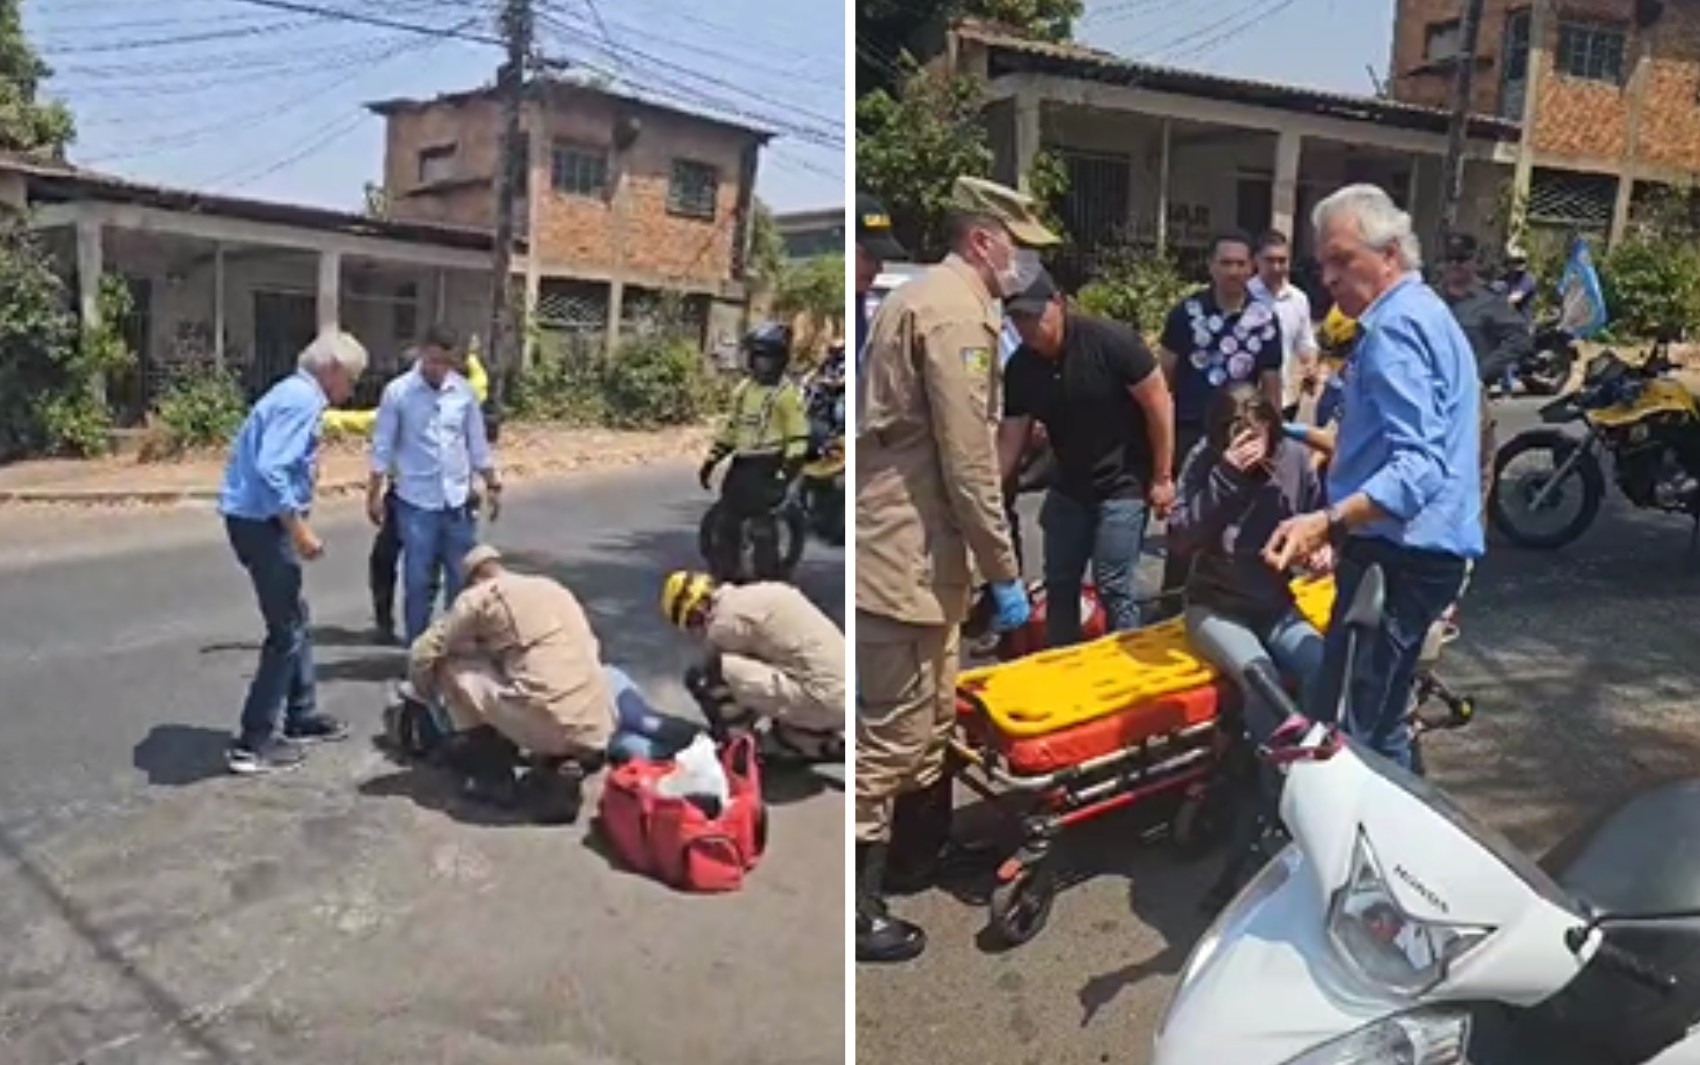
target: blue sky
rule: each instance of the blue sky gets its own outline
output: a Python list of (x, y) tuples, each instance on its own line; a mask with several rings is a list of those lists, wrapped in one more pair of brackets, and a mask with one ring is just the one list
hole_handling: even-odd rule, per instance
[(1239, 77), (1280, 82), (1367, 95), (1375, 88), (1365, 64), (1384, 79), (1390, 54), (1394, 0), (1086, 0), (1086, 16), (1075, 30), (1080, 41), (1135, 58)]
[[(47, 91), (71, 104), (81, 127), (74, 160), (145, 181), (353, 209), (382, 164), (381, 122), (359, 106), (369, 100), (460, 89), (488, 81), (499, 58), (494, 47), (260, 9), (235, 0), (24, 0), (26, 27), (56, 72)], [(842, 0), (536, 0), (545, 17), (539, 33), (545, 52), (643, 85), (673, 101), (750, 118), (789, 131), (762, 160), (760, 194), (778, 210), (839, 206), (843, 201), (844, 32)], [(1385, 73), (1394, 0), (1089, 0), (1079, 39), (1129, 56), (1247, 77), (1367, 93), (1372, 85), (1366, 63)], [(320, 5), (436, 27), (470, 24), (469, 32), (489, 35), (495, 0), (317, 0)]]
[[(487, 83), (501, 57), (494, 47), (263, 9), (230, 0), (24, 0), (26, 32), (56, 72), (46, 91), (70, 104), (80, 123), (73, 161), (145, 181), (350, 209), (359, 207), (365, 182), (378, 178), (382, 156), (381, 120), (362, 111), (366, 101), (397, 96), (426, 96)], [(542, 50), (594, 71), (646, 84), (664, 101), (748, 119), (783, 131), (762, 161), (759, 193), (779, 210), (843, 204), (844, 22), (842, 0), (715, 0), (536, 0)], [(495, 0), (305, 0), (320, 6), (435, 27), (467, 25), (470, 33), (491, 35)]]

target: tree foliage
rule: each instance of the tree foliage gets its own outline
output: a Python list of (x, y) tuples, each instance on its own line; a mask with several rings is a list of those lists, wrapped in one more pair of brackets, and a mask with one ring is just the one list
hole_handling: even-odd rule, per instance
[(905, 60), (928, 34), (941, 32), (950, 22), (964, 18), (977, 18), (1009, 28), (1013, 32), (1045, 40), (1058, 41), (1069, 39), (1074, 23), (1084, 11), (1082, 0), (863, 0), (857, 14), (857, 87), (859, 95), (879, 91), (894, 93), (906, 78)]
[(34, 51), (24, 33), (20, 0), (0, 0), (0, 150), (46, 158), (62, 158), (75, 133), (73, 118), (62, 103), (38, 100), (40, 86), (51, 74), (51, 70)]
[[(894, 229), (916, 259), (934, 259), (944, 251), (943, 223), (952, 186), (957, 176), (991, 177), (994, 156), (983, 119), (984, 87), (978, 79), (937, 69), (911, 69), (895, 95), (879, 90), (857, 100), (857, 180), (860, 187), (879, 197), (892, 217)], [(1064, 232), (1051, 207), (1067, 190), (1067, 174), (1055, 158), (1040, 152), (1028, 174), (1030, 191), (1044, 208), (1052, 228)]]
[(772, 211), (762, 200), (756, 199), (753, 206), (747, 265), (747, 273), (751, 287), (760, 292), (773, 292), (779, 283), (785, 264), (784, 244)]

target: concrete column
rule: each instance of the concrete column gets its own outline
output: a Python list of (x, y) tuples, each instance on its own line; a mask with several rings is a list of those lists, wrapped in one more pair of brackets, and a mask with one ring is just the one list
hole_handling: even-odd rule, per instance
[[(85, 336), (99, 328), (101, 324), (100, 290), (104, 272), (103, 243), (103, 228), (99, 222), (81, 218), (76, 224), (76, 241), (80, 323)], [(90, 382), (91, 397), (103, 407), (106, 403), (106, 382), (103, 376), (96, 375)]]
[(608, 313), (605, 342), (607, 354), (613, 355), (619, 345), (623, 308), (624, 282), (617, 279), (609, 282)]
[(1617, 186), (1612, 218), (1607, 241), (1608, 249), (1616, 247), (1626, 234), (1629, 226), (1633, 192), (1636, 184), (1633, 172), (1617, 174)]
[(215, 367), (221, 371), (225, 369), (226, 295), (225, 251), (223, 243), (215, 243), (213, 264), (214, 276), (214, 304), (213, 308), (214, 354)]
[(320, 251), (318, 262), (317, 301), (317, 323), (321, 333), (338, 329), (340, 325), (340, 279), (341, 253), (334, 251)]
[(1286, 234), (1291, 241), (1295, 237), (1294, 228), (1297, 209), (1298, 182), (1302, 150), (1302, 136), (1293, 130), (1282, 130), (1278, 135), (1275, 154), (1274, 174), (1272, 184), (1271, 227)]
[[(1418, 220), (1421, 190), (1422, 155), (1412, 155), (1407, 180), (1406, 200), (1405, 211), (1414, 218)], [(1423, 228), (1419, 219), (1417, 224), (1419, 231)]]
[(530, 110), (527, 165), (528, 169), (526, 213), (527, 220), (526, 233), (527, 241), (523, 297), (519, 323), (522, 367), (529, 368), (534, 354), (531, 339), (540, 293), (542, 275), (541, 238), (543, 203), (553, 199), (552, 155), (546, 108), (540, 103), (534, 103)]
[(1041, 149), (1042, 133), (1041, 99), (1036, 91), (1024, 89), (1015, 95), (1014, 149), (1018, 189), (1024, 192), (1030, 192), (1029, 173)]
[(1549, 0), (1534, 0), (1530, 6), (1530, 51), (1528, 55), (1518, 152), (1513, 173), (1511, 213), (1506, 236), (1511, 239), (1522, 239), (1527, 228), (1527, 210), (1535, 157), (1535, 149), (1541, 81), (1550, 57), (1548, 36), (1552, 21)]
[(1165, 116), (1161, 120), (1157, 185), (1157, 211), (1155, 244), (1158, 255), (1164, 255), (1168, 246), (1168, 230), (1170, 203), (1170, 184), (1172, 141), (1172, 121)]

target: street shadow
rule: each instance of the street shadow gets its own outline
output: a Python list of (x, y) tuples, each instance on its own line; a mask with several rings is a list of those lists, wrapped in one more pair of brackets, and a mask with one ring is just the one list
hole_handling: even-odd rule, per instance
[[(375, 634), (369, 629), (354, 629), (337, 625), (312, 625), (309, 630), (315, 649), (330, 648), (380, 647), (384, 646), (375, 639)], [(203, 655), (221, 654), (238, 652), (257, 653), (260, 648), (260, 642), (255, 640), (212, 643), (199, 648), (199, 653)]]
[(372, 683), (399, 682), (407, 677), (407, 656), (403, 651), (393, 649), (375, 653), (328, 660), (317, 658), (315, 662), (318, 682), (324, 684), (348, 682), (359, 683)]
[(132, 750), (132, 766), (144, 773), (150, 786), (184, 787), (227, 775), (225, 754), (232, 741), (230, 731), (190, 725), (166, 724), (154, 726)]
[(406, 798), (421, 808), (441, 814), (459, 823), (484, 827), (527, 827), (534, 824), (522, 811), (501, 809), (490, 805), (471, 801), (461, 796), (455, 780), (448, 774), (428, 766), (409, 765), (362, 782), (356, 788), (362, 796), (373, 798)]

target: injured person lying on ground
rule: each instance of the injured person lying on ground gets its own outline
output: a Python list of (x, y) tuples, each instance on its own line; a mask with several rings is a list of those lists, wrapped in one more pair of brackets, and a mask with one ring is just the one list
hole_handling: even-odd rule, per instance
[(694, 723), (655, 711), (625, 674), (600, 662), (600, 645), (578, 600), (566, 587), (547, 577), (508, 571), (495, 548), (479, 545), (465, 559), (466, 586), (451, 608), (414, 643), (410, 654), (408, 691), (391, 734), (408, 753), (427, 754), (457, 775), (467, 797), (503, 806), (529, 806), (541, 821), (571, 823), (580, 811), (583, 779), (612, 759), (665, 759), (687, 746), (702, 730)]
[(702, 639), (708, 652), (704, 665), (689, 673), (686, 683), (699, 702), (718, 741), (740, 730), (753, 730), (760, 719), (770, 724), (763, 738), (763, 760), (821, 763), (844, 760), (845, 646), (842, 631), (796, 587), (775, 581), (720, 586), (707, 574), (680, 571), (669, 576), (663, 589), (662, 612), (673, 625)]

